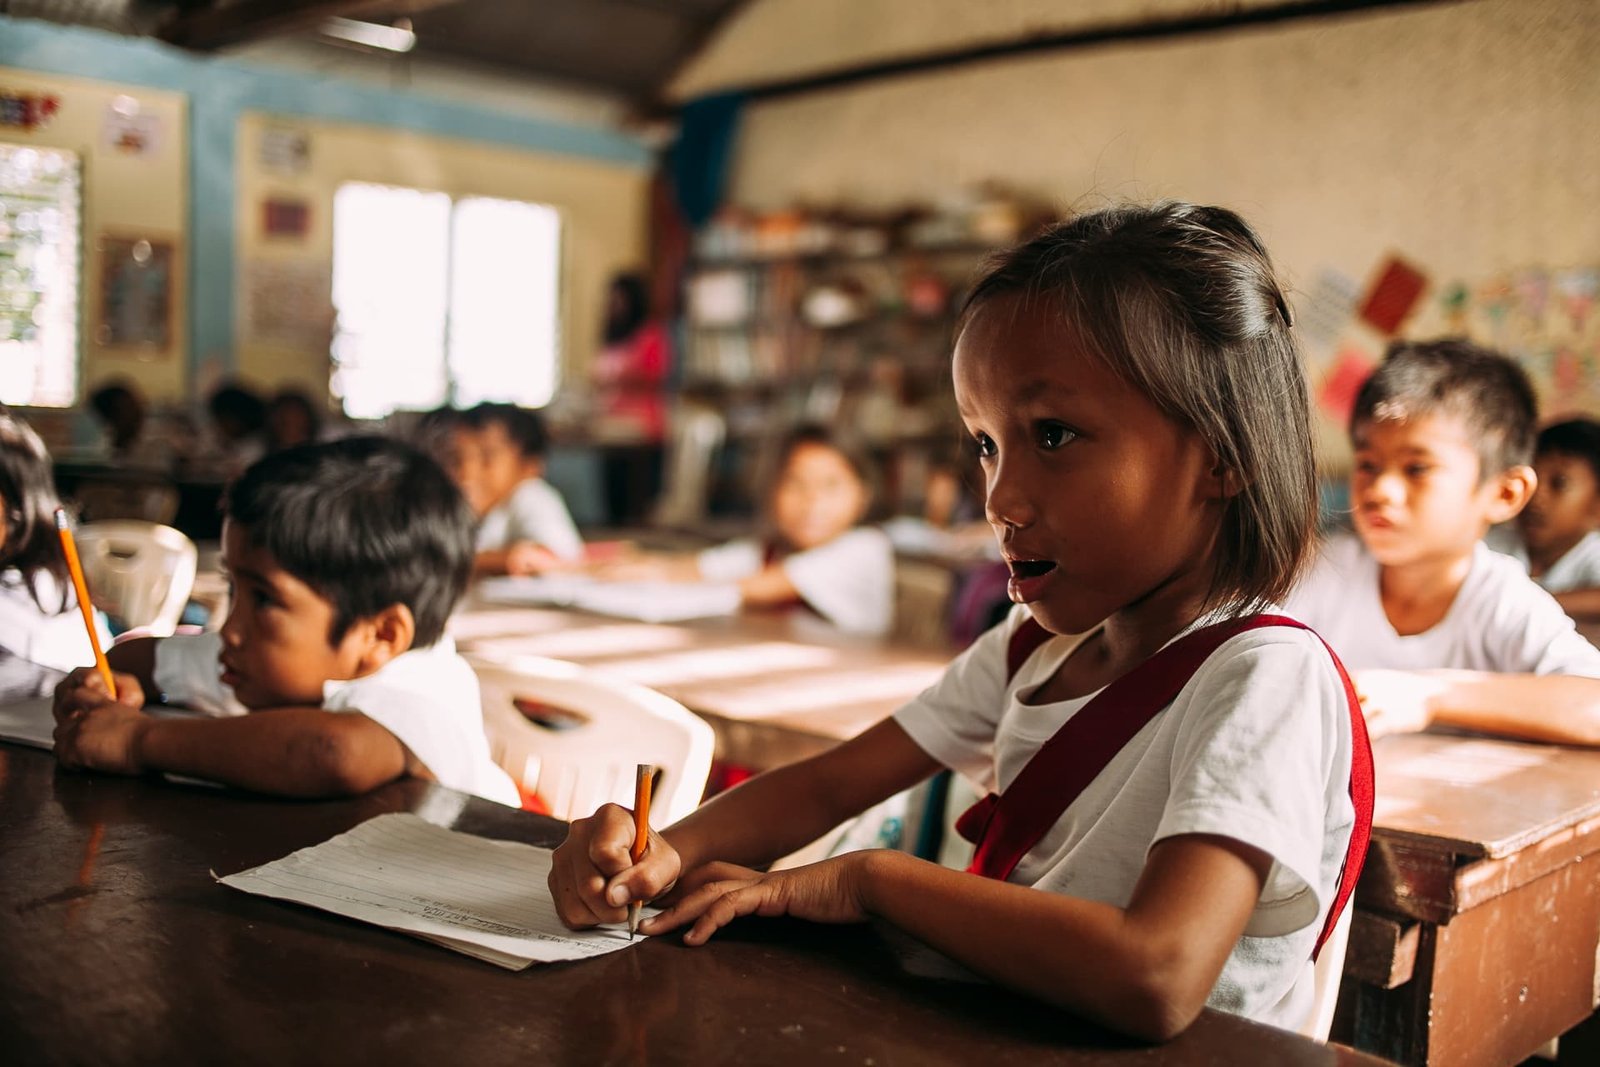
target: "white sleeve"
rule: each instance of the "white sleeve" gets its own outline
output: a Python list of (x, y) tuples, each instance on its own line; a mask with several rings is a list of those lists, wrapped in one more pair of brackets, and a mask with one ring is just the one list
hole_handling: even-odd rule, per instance
[(1508, 673), (1556, 674), (1600, 678), (1600, 651), (1577, 631), (1572, 620), (1550, 594), (1528, 578), (1513, 595), (1503, 596), (1495, 607), (1494, 624), (1484, 636), (1489, 654), (1497, 659), (1493, 668)]
[[(248, 710), (234, 698), (233, 691), (220, 681), (221, 668), (218, 659), (222, 644), (221, 634), (213, 632), (196, 635), (181, 635), (157, 639), (152, 675), (160, 696), (166, 702), (184, 706), (206, 715), (227, 716), (245, 714)], [(147, 699), (155, 699), (158, 694), (147, 694)]]
[[(1188, 711), (1173, 747), (1170, 794), (1152, 843), (1177, 835), (1204, 834), (1224, 836), (1265, 852), (1274, 861), (1245, 933), (1257, 937), (1284, 935), (1311, 924), (1327, 904), (1323, 882), (1326, 850), (1345, 847), (1353, 820), (1347, 792), (1350, 769), (1350, 726), (1345, 691), (1326, 649), (1314, 635), (1302, 631), (1275, 631), (1242, 636), (1224, 644), (1198, 671), (1185, 694)], [(1342, 817), (1329, 822), (1330, 797), (1343, 797)], [(1330, 834), (1342, 830), (1339, 841), (1330, 841)]]
[(763, 556), (761, 547), (756, 541), (748, 539), (736, 539), (725, 544), (700, 551), (696, 558), (701, 578), (709, 582), (736, 582), (759, 572), (763, 565)]
[(559, 492), (541, 479), (530, 479), (519, 486), (508, 505), (511, 511), (510, 530), (506, 540), (507, 544), (523, 541), (530, 541), (547, 549), (563, 560), (576, 561), (583, 557), (583, 542)]
[(805, 603), (842, 631), (878, 635), (887, 633), (893, 624), (894, 556), (892, 544), (881, 530), (870, 528), (853, 529), (820, 546), (785, 558), (781, 567)]
[(1010, 639), (1018, 626), (1030, 617), (1025, 607), (1018, 606), (1000, 623), (983, 634), (949, 665), (936, 683), (895, 712), (893, 717), (919, 747), (941, 763), (963, 775), (983, 790), (995, 789), (994, 746), (1010, 682), (1005, 673)]
[[(474, 727), (482, 734), (479, 690), (476, 677), (465, 662), (453, 657), (430, 662), (428, 678), (412, 672), (384, 672), (346, 683), (330, 683), (325, 689), (323, 709), (332, 712), (359, 712), (391, 732), (441, 784), (472, 793), (478, 746), (451, 711), (454, 702), (479, 713)], [(441, 703), (441, 693), (449, 693), (448, 702)]]

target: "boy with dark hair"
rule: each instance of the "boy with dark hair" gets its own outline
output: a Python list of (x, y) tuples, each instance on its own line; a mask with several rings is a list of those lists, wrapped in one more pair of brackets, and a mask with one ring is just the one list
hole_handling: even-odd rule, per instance
[(1539, 434), (1533, 463), (1538, 485), (1531, 499), (1517, 519), (1515, 531), (1509, 527), (1492, 533), (1489, 543), (1523, 562), (1534, 580), (1553, 595), (1571, 617), (1587, 620), (1600, 619), (1600, 518), (1600, 423), (1591, 418), (1577, 418), (1550, 425)]
[(483, 403), (449, 418), (442, 444), (447, 467), (480, 520), (476, 539), (475, 574), (537, 574), (582, 560), (583, 542), (559, 493), (543, 479), (547, 439), (542, 419), (533, 411), (505, 403)]
[(1350, 487), (1356, 537), (1337, 537), (1324, 546), (1321, 557), (1287, 600), (1288, 611), (1317, 629), (1353, 671), (1373, 733), (1425, 728), (1431, 722), (1543, 740), (1600, 745), (1600, 651), (1581, 638), (1559, 605), (1511, 560), (1481, 543), (1489, 526), (1516, 517), (1534, 491), (1533, 449), (1537, 401), (1526, 375), (1508, 358), (1461, 340), (1395, 344), (1358, 395), (1349, 428), (1355, 455)]
[[(466, 587), (471, 564), (472, 519), (459, 493), (436, 463), (408, 446), (381, 438), (354, 438), (287, 449), (255, 463), (228, 492), (222, 558), (233, 590), (228, 615), (220, 633), (125, 642), (109, 652), (118, 688), (113, 701), (94, 668), (78, 668), (56, 689), (56, 753), (62, 765), (132, 774), (158, 769), (286, 796), (315, 797), (359, 794), (407, 774), (516, 806), (515, 785), (489, 758), (475, 676), (444, 633), (445, 622)], [(147, 697), (199, 711), (202, 717), (154, 718), (142, 710)]]

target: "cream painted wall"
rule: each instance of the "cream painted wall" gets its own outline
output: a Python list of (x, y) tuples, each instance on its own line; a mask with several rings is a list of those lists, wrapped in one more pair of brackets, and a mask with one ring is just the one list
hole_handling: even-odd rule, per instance
[[(561, 305), (563, 380), (581, 379), (600, 332), (607, 282), (615, 271), (645, 263), (648, 173), (640, 168), (468, 142), (398, 130), (248, 113), (239, 122), (236, 203), (240, 287), (248, 287), (252, 263), (264, 261), (332, 271), (332, 198), (339, 185), (348, 181), (378, 182), (446, 192), (455, 196), (482, 195), (551, 204), (562, 212), (563, 267)], [(318, 395), (326, 389), (328, 372), (326, 342), (284, 346), (252, 341), (245, 326), (246, 304), (241, 291), (236, 331), (238, 376), (265, 387), (296, 383)], [(269, 127), (302, 130), (310, 135), (309, 166), (300, 174), (284, 174), (262, 166), (261, 137)], [(310, 232), (303, 242), (263, 236), (261, 221), (262, 202), (274, 196), (305, 201), (310, 205)], [(330, 316), (325, 304), (307, 314)]]
[[(182, 397), (187, 374), (187, 256), (185, 246), (188, 206), (186, 99), (180, 94), (0, 67), (0, 89), (56, 94), (61, 109), (46, 126), (32, 131), (0, 126), (0, 141), (73, 150), (83, 159), (83, 240), (80, 396), (112, 377), (131, 379), (152, 400)], [(101, 346), (96, 340), (100, 302), (100, 256), (94, 241), (99, 234), (170, 239), (177, 252), (176, 272), (172, 279), (172, 343), (163, 354)], [(129, 95), (137, 101), (142, 115), (154, 115), (159, 131), (152, 149), (142, 154), (125, 153), (107, 144), (106, 117), (114, 97)]]

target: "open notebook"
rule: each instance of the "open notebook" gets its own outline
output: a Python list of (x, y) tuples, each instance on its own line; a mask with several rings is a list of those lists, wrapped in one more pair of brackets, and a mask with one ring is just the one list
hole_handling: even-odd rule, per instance
[(636, 582), (604, 582), (577, 575), (554, 575), (539, 577), (504, 577), (484, 579), (477, 587), (478, 596), (488, 603), (569, 607), (590, 612), (648, 622), (671, 622), (736, 614), (742, 601), (737, 585), (710, 583)]
[(222, 884), (247, 892), (303, 904), (412, 935), (516, 971), (532, 963), (595, 957), (630, 945), (625, 927), (605, 927), (584, 931), (569, 931), (559, 921), (547, 889), (552, 850), (520, 843), (491, 840), (442, 828), (410, 813), (379, 815), (336, 837), (273, 862), (219, 879)]

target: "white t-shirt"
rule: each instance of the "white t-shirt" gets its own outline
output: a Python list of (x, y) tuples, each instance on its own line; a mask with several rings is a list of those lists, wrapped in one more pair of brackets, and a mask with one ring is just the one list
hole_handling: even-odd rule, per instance
[[(1579, 541), (1541, 575), (1532, 577), (1535, 582), (1552, 594), (1600, 587), (1600, 533), (1591, 532)], [(1526, 572), (1530, 564), (1526, 546), (1518, 533), (1508, 524), (1491, 529), (1484, 542), (1495, 550), (1516, 559)]]
[[(360, 712), (387, 729), (445, 786), (512, 806), (520, 806), (518, 791), (508, 775), (492, 761), (483, 728), (479, 686), (471, 667), (456, 653), (451, 638), (445, 636), (434, 646), (407, 651), (370, 675), (351, 680), (325, 681), (322, 708), (334, 712)], [(247, 713), (220, 679), (221, 634), (167, 637), (157, 643), (153, 679), (165, 699), (219, 717)]]
[(1371, 669), (1418, 670), (1448, 668), (1504, 673), (1565, 674), (1600, 678), (1600, 651), (1576, 632), (1573, 622), (1550, 595), (1527, 577), (1519, 563), (1480, 542), (1474, 549), (1470, 570), (1443, 620), (1421, 634), (1398, 636), (1385, 614), (1381, 600), (1379, 564), (1353, 534), (1327, 540), (1316, 563), (1286, 601), (1287, 610), (1318, 630), (1350, 670)]
[[(780, 565), (806, 605), (842, 631), (879, 636), (888, 632), (893, 624), (894, 548), (885, 533), (875, 528), (863, 527), (850, 530), (822, 545), (784, 557)], [(740, 539), (701, 552), (697, 558), (700, 575), (709, 582), (736, 582), (760, 572), (765, 565), (764, 545), (754, 539)]]
[[(1349, 790), (1352, 741), (1345, 691), (1329, 654), (1314, 634), (1285, 626), (1248, 631), (1225, 642), (1199, 669), (1169, 706), (1146, 724), (1091, 782), (1013, 871), (1010, 881), (1119, 907), (1127, 906), (1152, 844), (1185, 834), (1219, 834), (1266, 852), (1274, 860), (1259, 900), (1208, 999), (1208, 1006), (1295, 1030), (1309, 1017), (1315, 995), (1311, 953), (1335, 893), (1354, 819)], [(1027, 609), (1017, 608), (958, 657), (938, 683), (895, 713), (896, 720), (928, 754), (972, 780), (980, 791), (1004, 791), (1043, 744), (1095, 695), (1039, 706), (1021, 702), (1057, 671), (1079, 639), (1058, 636), (1040, 646), (1008, 685), (1005, 675), (1007, 645)]]
[(483, 516), (477, 531), (476, 547), (479, 552), (505, 549), (516, 543), (527, 541), (540, 545), (564, 561), (577, 561), (583, 557), (583, 542), (560, 494), (543, 479), (531, 478), (521, 482), (506, 502)]
[[(40, 608), (40, 601), (49, 609), (62, 602), (62, 589), (48, 572), (39, 572), (35, 578), (41, 600), (36, 601), (22, 573), (16, 567), (0, 571), (0, 647), (23, 660), (64, 672), (95, 663), (94, 656), (76, 599), (70, 588), (66, 592), (65, 611), (57, 614)], [(110, 648), (111, 636), (101, 613), (96, 611), (94, 615), (102, 648)]]

